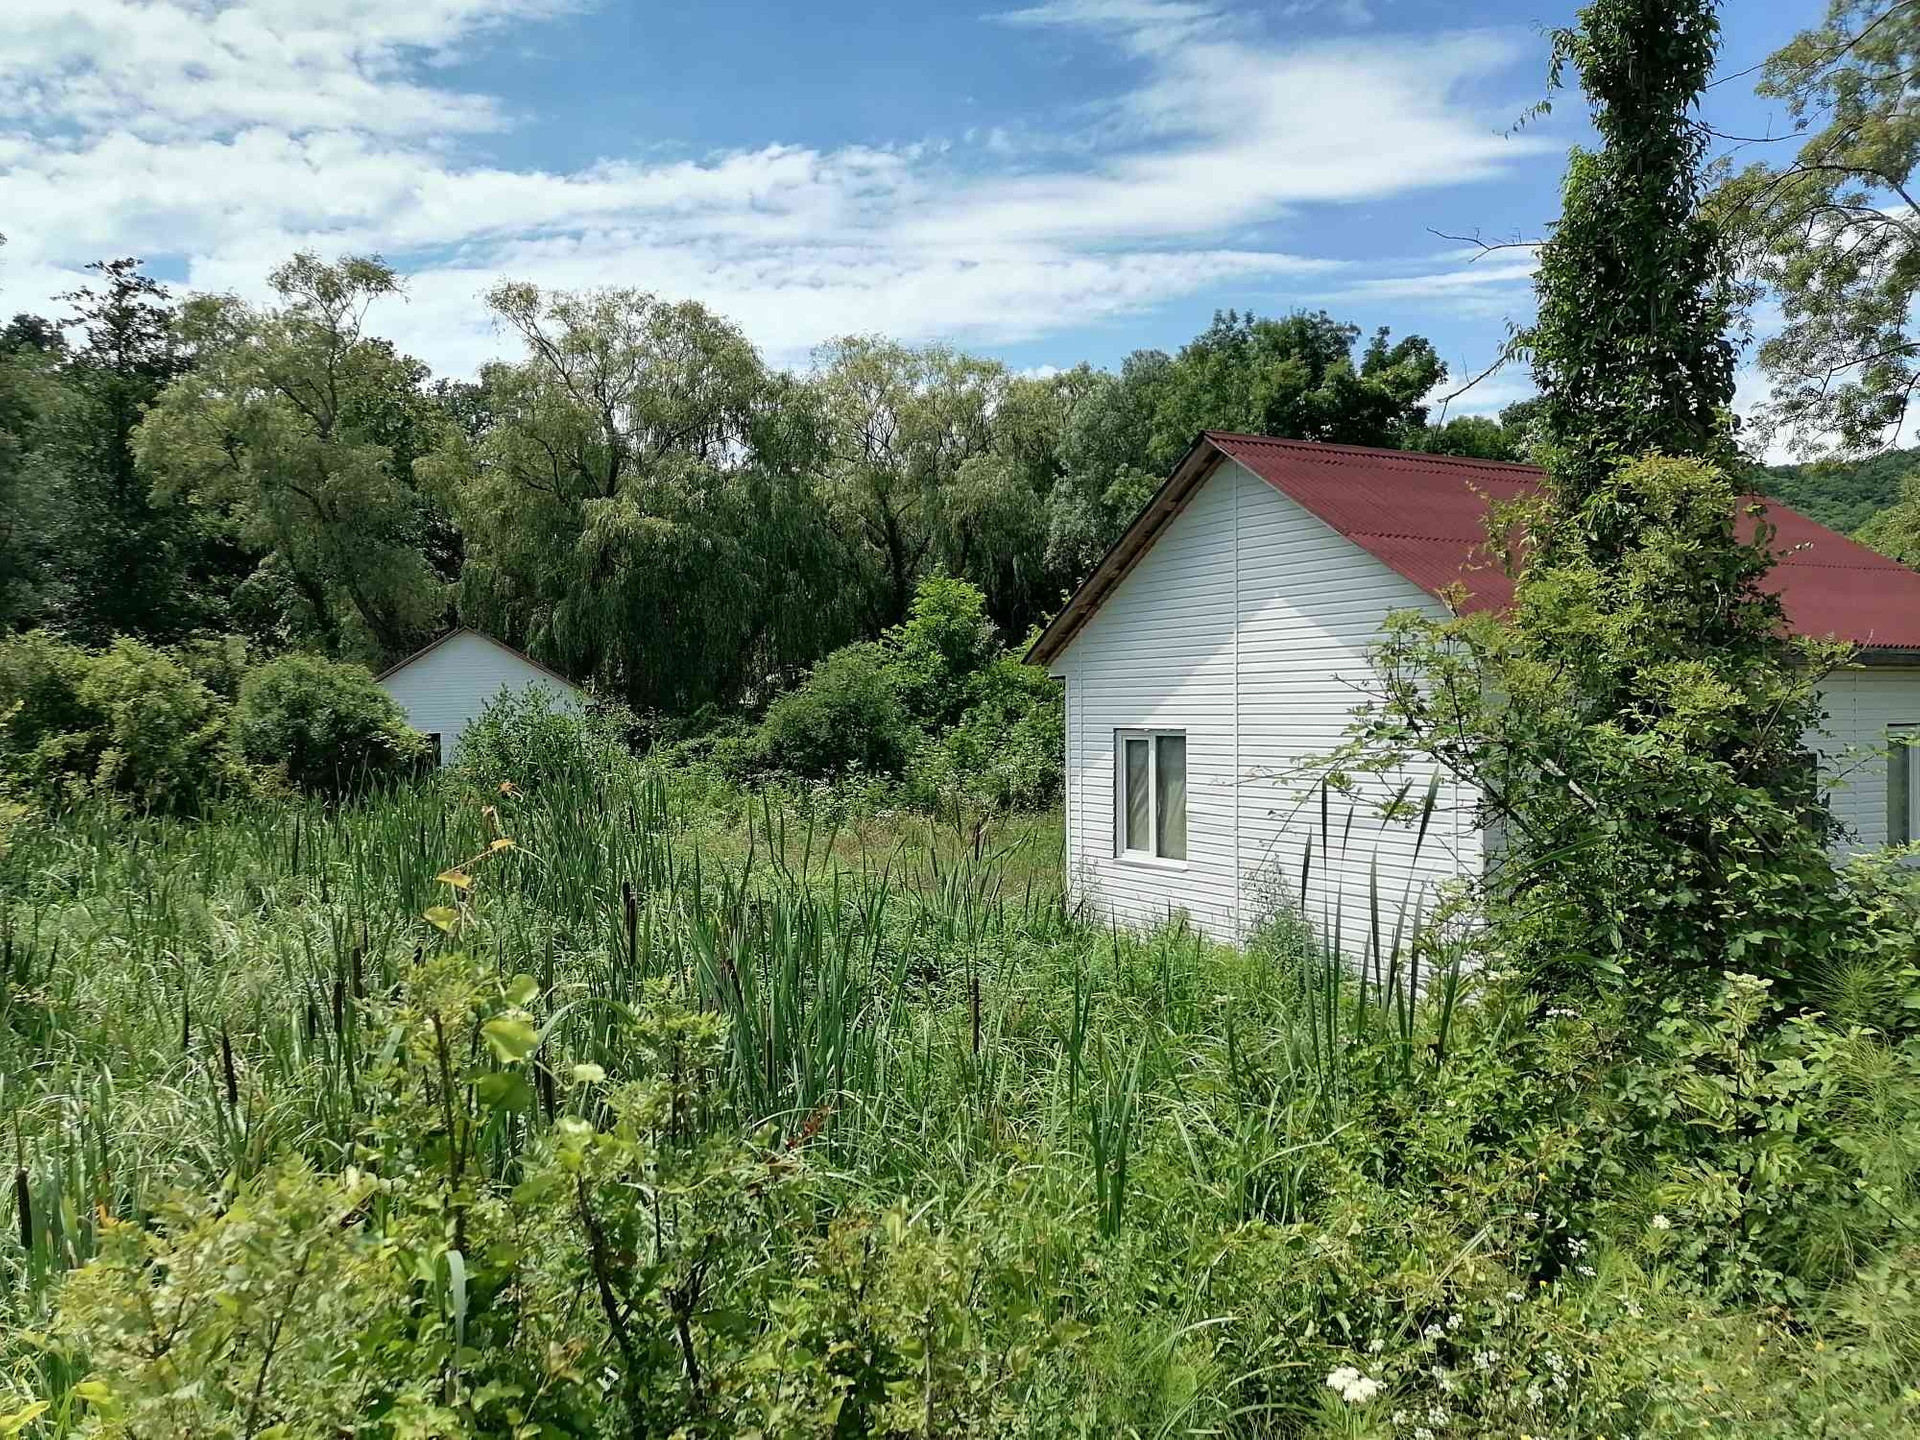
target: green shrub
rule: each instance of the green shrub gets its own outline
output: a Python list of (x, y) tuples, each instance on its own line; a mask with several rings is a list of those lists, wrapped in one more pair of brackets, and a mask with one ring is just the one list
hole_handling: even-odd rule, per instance
[(410, 773), (425, 754), (425, 741), (406, 726), (400, 709), (375, 683), (365, 668), (295, 653), (273, 660), (251, 672), (242, 685), (232, 724), (234, 747), (245, 761), (303, 791), (339, 795), (374, 780)]
[(509, 780), (524, 790), (570, 776), (604, 776), (633, 762), (624, 737), (634, 720), (624, 707), (597, 704), (585, 709), (541, 682), (534, 682), (518, 690), (501, 690), (462, 735), (454, 759), (460, 772), (489, 787)]
[(985, 597), (977, 587), (944, 574), (925, 577), (916, 588), (908, 619), (888, 633), (882, 643), (887, 651), (886, 668), (903, 707), (916, 722), (937, 732), (957, 723), (975, 698), (973, 679), (1000, 654), (1001, 648), (992, 622), (985, 615)]
[(716, 741), (710, 755), (723, 772), (739, 780), (770, 772), (812, 779), (838, 778), (856, 770), (908, 782), (908, 793), (920, 804), (963, 803), (1003, 809), (1050, 804), (1060, 791), (1064, 742), (1064, 713), (1058, 688), (1043, 674), (1001, 647), (976, 586), (938, 574), (919, 584), (908, 619), (878, 640), (847, 647), (822, 659), (801, 687), (776, 700), (755, 735)]
[(247, 640), (240, 635), (219, 635), (194, 638), (175, 646), (171, 653), (178, 663), (229, 706), (237, 701), (242, 683), (253, 661)]
[(89, 662), (86, 652), (39, 630), (0, 643), (0, 755), (5, 757), (9, 779), (23, 779), (27, 758), (36, 755), (47, 741), (88, 729), (90, 719), (78, 695)]
[(914, 758), (909, 787), (922, 800), (958, 799), (996, 809), (1032, 809), (1049, 805), (1059, 798), (1063, 779), (1065, 716), (1062, 690), (1046, 673), (1006, 652), (971, 678), (972, 702), (955, 727), (930, 741)]
[(174, 811), (190, 809), (228, 778), (223, 746), (227, 706), (172, 656), (123, 638), (104, 651), (92, 654), (42, 634), (29, 634), (0, 646), (0, 772), (11, 786), (43, 797), (100, 794), (123, 798), (148, 809)]
[(757, 765), (812, 779), (828, 778), (856, 770), (898, 775), (915, 741), (915, 728), (887, 670), (887, 651), (879, 644), (861, 644), (835, 651), (817, 664), (803, 685), (774, 701), (762, 725), (752, 757)]

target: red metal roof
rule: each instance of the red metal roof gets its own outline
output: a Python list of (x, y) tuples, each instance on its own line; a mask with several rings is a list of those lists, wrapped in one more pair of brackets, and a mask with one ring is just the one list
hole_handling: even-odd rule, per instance
[[(1488, 504), (1535, 491), (1544, 476), (1536, 467), (1418, 453), (1206, 431), (1164, 486), (1034, 646), (1029, 658), (1043, 663), (1056, 655), (1198, 487), (1220, 455), (1233, 459), (1423, 589), (1436, 595), (1456, 584), (1466, 587), (1466, 610), (1504, 609), (1512, 600), (1512, 584), (1487, 552), (1485, 518)], [(1920, 650), (1920, 575), (1780, 504), (1766, 501), (1778, 558), (1767, 584), (1781, 594), (1791, 623), (1799, 634), (1842, 639), (1868, 650)]]
[[(1544, 475), (1534, 467), (1404, 452), (1209, 432), (1204, 439), (1425, 590), (1436, 593), (1457, 582), (1465, 584), (1468, 610), (1503, 608), (1512, 601), (1511, 583), (1486, 553), (1484, 522), (1487, 504), (1536, 490)], [(1799, 634), (1844, 640), (1865, 648), (1920, 648), (1920, 574), (1777, 503), (1766, 501), (1778, 558), (1768, 585), (1781, 594), (1791, 623)]]

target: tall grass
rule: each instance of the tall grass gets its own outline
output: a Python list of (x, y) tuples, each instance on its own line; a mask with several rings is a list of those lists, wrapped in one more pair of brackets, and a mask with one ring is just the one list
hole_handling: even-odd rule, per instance
[[(13, 1223), (0, 1241), (0, 1321), (37, 1321), (65, 1272), (91, 1256), (101, 1215), (143, 1220), (171, 1187), (205, 1190), (241, 1181), (289, 1152), (343, 1166), (367, 1145), (370, 1061), (384, 1041), (368, 1020), (436, 935), (421, 917), (448, 894), (442, 873), (506, 835), (515, 845), (473, 867), (477, 927), (464, 937), (477, 964), (538, 981), (543, 1099), (529, 1114), (495, 1117), (474, 1140), (472, 1163), (507, 1178), (554, 1108), (550, 1077), (590, 1061), (616, 1080), (635, 1071), (620, 1019), (661, 989), (729, 1018), (726, 1071), (700, 1122), (804, 1138), (858, 1191), (956, 1215), (1015, 1196), (1026, 1225), (1081, 1224), (1107, 1245), (1147, 1231), (1197, 1246), (1217, 1228), (1299, 1218), (1312, 1198), (1330, 1133), (1337, 1136), (1358, 1038), (1391, 1025), (1408, 1056), (1430, 1057), (1411, 927), (1357, 971), (1296, 922), (1242, 951), (1216, 946), (1178, 921), (1148, 935), (1117, 932), (1072, 912), (1058, 882), (1058, 819), (1042, 817), (956, 827), (909, 816), (845, 815), (803, 796), (689, 797), (660, 776), (569, 773), (526, 795), (474, 791), (445, 776), (334, 811), (306, 801), (245, 801), (195, 823), (90, 809), (16, 826), (0, 856), (0, 1115), (13, 1165)], [(1173, 1323), (1225, 1345), (1229, 1327), (1196, 1296)]]

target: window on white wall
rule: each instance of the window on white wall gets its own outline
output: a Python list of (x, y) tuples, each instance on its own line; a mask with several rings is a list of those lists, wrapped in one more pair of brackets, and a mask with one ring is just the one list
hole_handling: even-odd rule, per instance
[(1920, 818), (1915, 815), (1916, 802), (1920, 802), (1920, 722), (1889, 725), (1887, 763), (1887, 843), (1891, 845), (1905, 844), (1920, 837)]
[(1153, 730), (1120, 730), (1115, 732), (1116, 786), (1116, 850), (1123, 857), (1184, 861), (1187, 857), (1187, 786), (1186, 737), (1183, 731)]

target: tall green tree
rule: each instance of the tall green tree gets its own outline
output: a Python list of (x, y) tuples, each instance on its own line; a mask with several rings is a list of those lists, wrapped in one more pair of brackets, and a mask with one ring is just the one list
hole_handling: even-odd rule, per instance
[(448, 589), (426, 553), (433, 505), (412, 483), (412, 461), (434, 445), (443, 414), (424, 393), (425, 367), (366, 330), (369, 307), (401, 289), (394, 270), (376, 259), (349, 256), (331, 264), (301, 253), (269, 276), (278, 303), (259, 308), (229, 296), (197, 298), (185, 307), (180, 332), (193, 351), (194, 367), (162, 392), (138, 427), (134, 449), (160, 497), (204, 508), (263, 560), (248, 584), (290, 639), (309, 639), (334, 655), (380, 660), (403, 654), (444, 620)]
[(176, 334), (176, 308), (167, 288), (143, 271), (140, 259), (126, 257), (89, 264), (96, 281), (59, 297), (73, 308), (65, 323), (80, 336), (60, 367), (64, 394), (55, 443), (67, 499), (59, 546), (65, 582), (60, 617), (63, 629), (92, 644), (123, 634), (158, 640), (177, 639), (203, 617), (196, 602), (205, 596), (190, 574), (207, 560), (196, 515), (186, 507), (158, 503), (136, 461), (133, 438), (146, 410), (190, 362)]
[(0, 337), (0, 632), (34, 622), (50, 603), (49, 537), (58, 527), (58, 499), (50, 484), (45, 442), (61, 398), (53, 360), (58, 353), (57, 330), (42, 345), (32, 317), (18, 316)]
[(1090, 371), (1082, 394), (1070, 411), (1058, 445), (1062, 475), (1048, 493), (1047, 561), (1059, 584), (1068, 589), (1089, 572), (1165, 477), (1165, 467), (1178, 457), (1162, 455), (1155, 445), (1156, 418), (1173, 376), (1175, 360), (1160, 350), (1143, 350), (1128, 354), (1117, 372)]
[(939, 345), (911, 347), (876, 337), (850, 336), (831, 342), (815, 354), (815, 377), (825, 422), (826, 453), (822, 469), (823, 493), (837, 522), (857, 537), (880, 579), (874, 623), (876, 629), (904, 620), (918, 579), (955, 549), (977, 542), (993, 519), (1026, 521), (1024, 512), (1010, 512), (1006, 471), (993, 462), (997, 421), (1013, 381), (1005, 366)]
[(487, 297), (497, 317), (524, 345), (524, 359), (488, 365), (463, 404), (473, 423), (453, 426), (419, 473), (457, 516), (465, 540), (461, 612), (577, 677), (590, 677), (640, 709), (682, 709), (735, 699), (774, 676), (796, 671), (844, 640), (863, 595), (813, 493), (820, 423), (812, 395), (772, 374), (738, 330), (696, 303), (668, 303), (642, 291), (543, 292), (531, 285), (507, 282)]
[(1773, 392), (1762, 423), (1789, 434), (1802, 450), (1836, 449), (1849, 452), (1877, 449), (1899, 431), (1920, 375), (1920, 338), (1913, 330), (1914, 301), (1920, 286), (1920, 200), (1914, 172), (1920, 161), (1920, 115), (1912, 101), (1920, 69), (1920, 5), (1910, 0), (1828, 0), (1824, 23), (1801, 33), (1766, 61), (1760, 94), (1785, 101), (1803, 140), (1790, 161), (1756, 164), (1729, 178), (1718, 197), (1719, 209), (1742, 239), (1742, 256), (1756, 279), (1780, 304), (1785, 325), (1758, 352)]
[(1378, 769), (1431, 764), (1473, 784), (1502, 843), (1489, 881), (1499, 945), (1558, 981), (1638, 984), (1655, 1004), (1733, 969), (1790, 980), (1843, 943), (1845, 902), (1825, 846), (1835, 832), (1801, 736), (1821, 715), (1817, 684), (1838, 648), (1789, 639), (1780, 599), (1765, 584), (1773, 559), (1763, 518), (1742, 534), (1736, 488), (1722, 463), (1733, 455), (1727, 261), (1717, 231), (1700, 213), (1702, 147), (1689, 119), (1712, 67), (1718, 32), (1712, 0), (1591, 0), (1555, 42), (1556, 68), (1576, 67), (1603, 144), (1570, 157), (1562, 213), (1536, 278), (1541, 319), (1530, 334), (1550, 481), (1542, 498), (1499, 513), (1491, 530), (1517, 577), (1512, 613), (1444, 620), (1398, 616), (1378, 657), (1382, 685), (1357, 751)]
[(1571, 64), (1587, 97), (1599, 148), (1573, 150), (1563, 188), (1563, 212), (1539, 253), (1537, 318), (1520, 343), (1531, 356), (1554, 485), (1569, 511), (1580, 508), (1624, 460), (1657, 452), (1728, 462), (1735, 456), (1729, 416), (1736, 354), (1730, 331), (1735, 296), (1729, 247), (1701, 203), (1707, 134), (1694, 114), (1718, 51), (1719, 27), (1714, 5), (1696, 0), (1608, 0), (1583, 7), (1578, 26), (1555, 34), (1552, 82)]

